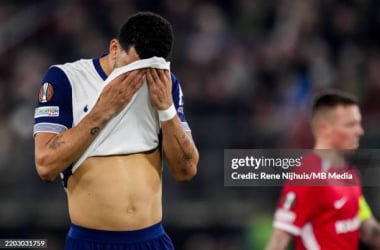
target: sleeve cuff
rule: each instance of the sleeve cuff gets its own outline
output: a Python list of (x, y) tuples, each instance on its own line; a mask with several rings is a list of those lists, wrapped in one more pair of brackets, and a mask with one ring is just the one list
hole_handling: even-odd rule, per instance
[(295, 236), (299, 236), (301, 233), (301, 229), (298, 227), (294, 225), (292, 225), (277, 221), (273, 221), (275, 222), (273, 224), (274, 228), (280, 229), (289, 233)]
[(54, 133), (58, 134), (63, 132), (67, 130), (68, 128), (65, 126), (60, 124), (50, 123), (38, 123), (34, 125), (33, 130), (33, 136), (35, 136), (35, 134), (42, 132)]

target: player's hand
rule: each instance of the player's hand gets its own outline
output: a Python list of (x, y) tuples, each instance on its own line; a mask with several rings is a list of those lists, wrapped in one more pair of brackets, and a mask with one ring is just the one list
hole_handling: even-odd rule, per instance
[(98, 100), (96, 107), (100, 109), (111, 117), (115, 115), (121, 111), (130, 101), (138, 89), (142, 86), (145, 72), (145, 68), (140, 70), (136, 70), (129, 72), (123, 74), (117, 77), (108, 84), (103, 90)]
[(169, 71), (161, 69), (155, 69), (149, 68), (146, 72), (148, 86), (150, 98), (152, 105), (158, 110), (165, 110), (169, 108), (173, 103), (171, 91), (172, 89), (172, 83)]

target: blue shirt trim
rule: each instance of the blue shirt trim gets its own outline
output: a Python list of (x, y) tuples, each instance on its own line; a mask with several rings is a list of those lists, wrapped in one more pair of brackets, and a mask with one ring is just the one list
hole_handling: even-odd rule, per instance
[(100, 77), (104, 80), (106, 80), (108, 76), (107, 75), (103, 70), (100, 64), (100, 57), (101, 59), (104, 55), (103, 56), (96, 58), (93, 59), (93, 63), (96, 70)]

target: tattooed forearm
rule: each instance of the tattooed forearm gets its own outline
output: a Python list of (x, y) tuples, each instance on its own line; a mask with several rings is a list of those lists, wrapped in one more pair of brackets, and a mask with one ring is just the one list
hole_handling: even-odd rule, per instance
[[(189, 139), (186, 134), (183, 134), (179, 139), (176, 135), (175, 138), (182, 152), (182, 160), (185, 162), (190, 162), (193, 160), (194, 156), (194, 148), (193, 148)], [(190, 148), (190, 153), (189, 151)]]
[(190, 181), (196, 174), (197, 170), (197, 166), (199, 158), (198, 152), (195, 146), (190, 133), (188, 133), (183, 129), (178, 117), (172, 121), (178, 121), (175, 123), (173, 122), (169, 122), (163, 125), (163, 145), (164, 153), (168, 163), (171, 172), (174, 178), (178, 181)]
[(50, 143), (49, 147), (54, 150), (56, 150), (60, 145), (64, 144), (64, 141), (60, 141), (60, 140), (62, 136), (60, 135), (56, 137), (55, 137), (51, 143)]
[(93, 135), (97, 134), (100, 129), (99, 127), (95, 127), (90, 130), (91, 135)]

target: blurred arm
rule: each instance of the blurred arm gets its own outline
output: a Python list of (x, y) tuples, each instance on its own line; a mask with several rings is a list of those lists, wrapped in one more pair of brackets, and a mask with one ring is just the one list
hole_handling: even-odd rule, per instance
[(266, 247), (266, 250), (285, 250), (288, 246), (292, 238), (292, 236), (288, 233), (280, 229), (276, 229), (276, 227), (273, 231), (269, 241)]
[(372, 216), (362, 222), (360, 229), (360, 239), (366, 244), (374, 249), (378, 249), (380, 250), (380, 225), (378, 221)]

